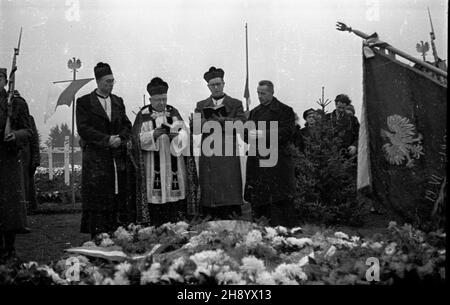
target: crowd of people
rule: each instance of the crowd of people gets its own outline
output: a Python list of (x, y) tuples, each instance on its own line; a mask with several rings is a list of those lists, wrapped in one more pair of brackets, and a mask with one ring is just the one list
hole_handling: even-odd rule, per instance
[[(219, 68), (212, 67), (202, 75), (212, 95), (196, 103), (189, 125), (184, 121), (176, 107), (168, 101), (169, 84), (156, 76), (147, 85), (151, 103), (139, 109), (133, 124), (127, 116), (123, 99), (112, 93), (115, 81), (110, 64), (100, 62), (93, 69), (98, 88), (76, 100), (76, 122), (82, 150), (82, 209), (81, 232), (90, 234), (93, 239), (98, 233), (114, 231), (118, 226), (133, 223), (155, 225), (198, 217), (213, 219), (233, 219), (241, 217), (244, 204), (250, 204), (253, 219), (266, 218), (270, 225), (291, 226), (295, 224), (294, 198), (296, 185), (294, 165), (290, 148), (295, 145), (300, 153), (308, 148), (307, 138), (315, 137), (318, 122), (328, 121), (335, 136), (341, 139), (341, 152), (350, 157), (356, 155), (359, 124), (348, 96), (340, 93), (335, 100), (336, 110), (326, 115), (322, 109), (304, 111), (305, 126), (301, 129), (297, 115), (291, 107), (274, 97), (274, 85), (269, 79), (258, 82), (257, 93), (260, 104), (250, 111), (245, 113), (242, 101), (225, 94), (225, 72)], [(0, 76), (0, 242), (0, 249), (2, 256), (13, 256), (15, 234), (29, 232), (26, 217), (26, 209), (32, 207), (32, 178), (39, 161), (33, 152), (37, 131), (25, 101), (17, 93), (12, 100), (12, 111), (8, 113), (7, 93), (4, 88), (7, 83), (7, 69), (0, 69)], [(238, 148), (240, 138), (249, 146), (255, 145), (255, 154), (248, 154), (246, 165), (246, 180), (242, 182), (241, 159)], [(257, 129), (227, 132), (226, 124), (256, 122)], [(192, 135), (201, 135), (201, 150), (197, 168), (193, 151)], [(268, 152), (261, 150), (269, 146), (276, 136), (276, 149)], [(11, 119), (11, 132), (4, 134), (7, 116)], [(274, 154), (278, 155), (275, 164), (268, 164)], [(201, 128), (192, 128), (197, 117)], [(221, 126), (219, 136), (213, 137), (216, 128)]]

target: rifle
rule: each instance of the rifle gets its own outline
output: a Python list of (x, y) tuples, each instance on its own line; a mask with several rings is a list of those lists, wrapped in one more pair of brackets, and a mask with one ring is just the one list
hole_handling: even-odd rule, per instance
[(13, 58), (11, 71), (9, 77), (8, 83), (7, 104), (7, 116), (4, 136), (5, 140), (12, 130), (11, 127), (12, 105), (13, 97), (14, 99), (15, 85), (15, 72), (17, 69), (16, 61), (19, 54), (21, 39), (22, 31), (22, 27), (20, 30), (18, 45), (17, 48), (14, 48), (14, 54)]

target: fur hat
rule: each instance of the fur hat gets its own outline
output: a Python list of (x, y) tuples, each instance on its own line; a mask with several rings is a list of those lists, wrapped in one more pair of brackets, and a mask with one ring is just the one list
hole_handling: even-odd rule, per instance
[(224, 75), (224, 71), (223, 70), (219, 68), (211, 67), (208, 71), (204, 73), (204, 78), (206, 82), (209, 82), (211, 79), (220, 77), (221, 78), (223, 79)]
[(159, 94), (163, 94), (167, 93), (168, 89), (168, 84), (160, 78), (158, 77), (154, 77), (147, 86), (147, 90), (150, 96)]
[(99, 79), (104, 76), (113, 74), (109, 64), (101, 62), (99, 62), (94, 68), (94, 72), (96, 80), (97, 79)]

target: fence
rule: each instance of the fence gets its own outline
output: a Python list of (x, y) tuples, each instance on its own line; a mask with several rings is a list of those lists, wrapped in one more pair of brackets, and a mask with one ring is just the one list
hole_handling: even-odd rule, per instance
[[(54, 175), (53, 169), (55, 164), (53, 159), (55, 153), (59, 160), (62, 158), (57, 154), (63, 154), (63, 162), (61, 165), (61, 161), (58, 161), (55, 167), (61, 167), (62, 164), (64, 168), (64, 174), (65, 178), (64, 178), (66, 185), (70, 184), (71, 157), (71, 148), (69, 142), (69, 136), (65, 136), (64, 147), (49, 147), (45, 149), (41, 150), (41, 154), (47, 157), (47, 162), (42, 162), (42, 167), (47, 167), (49, 170), (49, 179), (53, 181), (53, 173)], [(81, 165), (81, 151), (80, 147), (74, 147), (74, 165)]]

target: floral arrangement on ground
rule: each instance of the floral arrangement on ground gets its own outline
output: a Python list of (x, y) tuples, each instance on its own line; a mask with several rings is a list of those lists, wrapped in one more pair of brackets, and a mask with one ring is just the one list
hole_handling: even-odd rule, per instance
[[(49, 168), (38, 167), (34, 176), (36, 188), (37, 197), (41, 203), (46, 202), (56, 202), (65, 204), (73, 202), (71, 198), (72, 194), (71, 186), (65, 184), (65, 176), (64, 167), (56, 167), (52, 169), (53, 176), (51, 181), (49, 175)], [(73, 175), (76, 201), (81, 199), (81, 166), (75, 164)], [(69, 164), (69, 169), (71, 173), (71, 167)]]
[(445, 234), (441, 231), (426, 233), (415, 229), (409, 225), (399, 226), (393, 221), (384, 232), (368, 238), (349, 236), (345, 233), (305, 226), (304, 228), (267, 227), (259, 224), (241, 221), (214, 221), (197, 224), (182, 222), (165, 224), (159, 227), (134, 225), (119, 228), (111, 235), (104, 233), (78, 248), (68, 249), (68, 253), (58, 261), (43, 266), (35, 262), (20, 263), (16, 262), (0, 266), (0, 284), (116, 285), (175, 284), (234, 284), (241, 285), (252, 284), (261, 285), (324, 284), (358, 284), (443, 283), (445, 279)]

